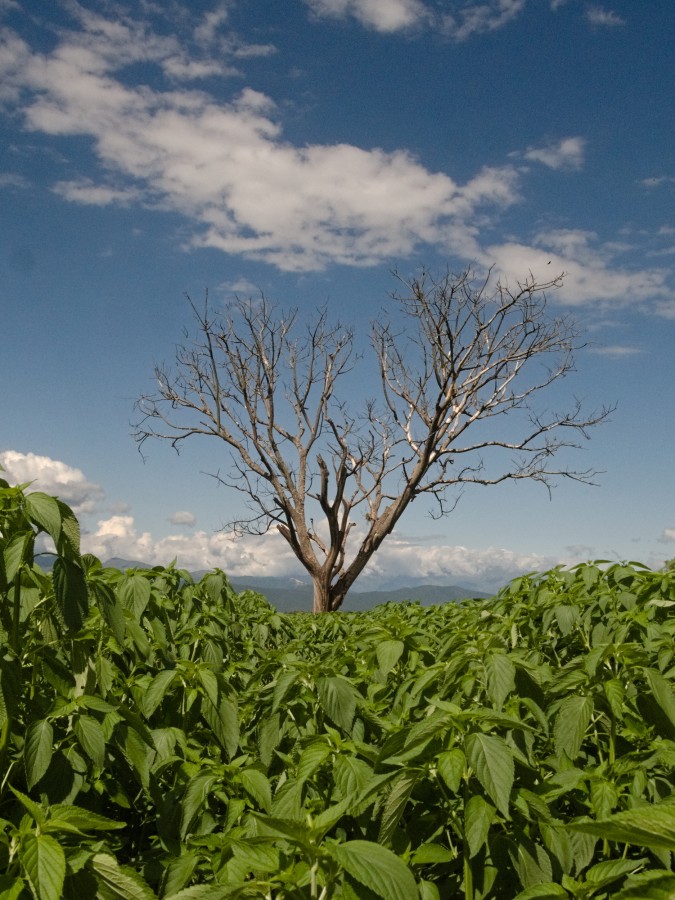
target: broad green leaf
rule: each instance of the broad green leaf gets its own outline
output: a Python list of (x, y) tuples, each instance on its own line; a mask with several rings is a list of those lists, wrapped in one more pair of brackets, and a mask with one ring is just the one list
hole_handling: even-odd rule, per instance
[(123, 645), (125, 634), (125, 619), (122, 605), (111, 586), (97, 579), (89, 581), (89, 588), (91, 596), (98, 606), (105, 621), (119, 644)]
[(188, 851), (173, 859), (163, 872), (160, 884), (159, 898), (169, 897), (181, 891), (187, 885), (191, 878), (196, 867), (198, 860), (196, 853)]
[(321, 706), (328, 717), (338, 726), (347, 732), (350, 732), (356, 709), (356, 691), (352, 684), (340, 676), (319, 677), (316, 682), (317, 693)]
[(391, 789), (384, 804), (378, 837), (378, 843), (385, 845), (390, 843), (408, 802), (413, 789), (419, 777), (417, 772), (413, 771), (409, 772), (403, 771), (392, 783)]
[(185, 839), (196, 816), (200, 814), (204, 807), (207, 798), (216, 780), (215, 775), (201, 774), (191, 779), (187, 786), (181, 805), (181, 822), (180, 829), (181, 839)]
[(105, 891), (105, 900), (156, 900), (156, 895), (139, 874), (130, 867), (118, 863), (114, 856), (106, 853), (96, 853), (90, 860), (87, 867), (96, 877), (100, 885)]
[(658, 670), (650, 668), (645, 668), (645, 674), (650, 686), (653, 695), (660, 708), (675, 727), (675, 694), (672, 682), (667, 680)]
[(119, 584), (117, 592), (123, 606), (130, 610), (135, 621), (139, 622), (143, 613), (146, 608), (151, 596), (151, 585), (149, 580), (144, 576), (135, 572), (131, 572), (123, 577)]
[(10, 784), (10, 789), (21, 803), (30, 815), (38, 824), (42, 824), (45, 820), (47, 814), (45, 808), (12, 786)]
[(572, 762), (577, 758), (593, 713), (594, 706), (592, 696), (570, 696), (563, 701), (557, 713), (554, 729), (554, 737), (556, 752), (560, 757), (564, 752)]
[(441, 900), (439, 890), (434, 883), (427, 881), (421, 881), (419, 886), (420, 894), (420, 900)]
[(18, 900), (27, 886), (22, 878), (9, 875), (0, 875), (0, 900)]
[(75, 559), (79, 558), (80, 550), (80, 528), (79, 523), (71, 508), (65, 503), (59, 499), (57, 501), (61, 517), (61, 533), (59, 543), (57, 547), (59, 553), (71, 559)]
[[(229, 885), (223, 882), (216, 884), (204, 884), (192, 886), (170, 895), (166, 895), (162, 900), (222, 900), (230, 896), (246, 897), (248, 893), (242, 893), (242, 884), (236, 884)], [(249, 892), (248, 897), (255, 896)]]
[(29, 834), (22, 839), (20, 846), (20, 858), (22, 866), (34, 894), (40, 900), (62, 900), (66, 868), (66, 860), (64, 852), (59, 843), (51, 835), (41, 834)]
[(675, 900), (675, 875), (671, 871), (657, 870), (642, 873), (630, 879), (627, 885), (620, 891), (612, 896), (617, 900)]
[(334, 769), (336, 786), (343, 797), (355, 794), (363, 790), (373, 776), (373, 769), (368, 763), (356, 756), (349, 756), (340, 754), (335, 759)]
[(326, 849), (350, 876), (385, 900), (419, 900), (419, 895), (414, 876), (402, 860), (390, 850), (372, 842), (360, 840), (353, 840), (341, 844), (327, 845)]
[(144, 693), (142, 701), (143, 714), (149, 719), (162, 701), (168, 689), (177, 677), (179, 673), (174, 669), (166, 669), (157, 673)]
[(515, 688), (516, 669), (510, 657), (505, 653), (493, 653), (488, 656), (485, 664), (487, 679), (487, 690), (488, 696), (496, 709), (501, 709), (507, 697)]
[(105, 748), (106, 742), (104, 732), (100, 722), (91, 716), (81, 715), (74, 722), (73, 729), (83, 750), (92, 761), (99, 768), (103, 768), (105, 760)]
[(515, 870), (524, 889), (544, 883), (551, 883), (553, 876), (552, 867), (550, 858), (546, 851), (541, 845), (534, 843), (523, 836), (519, 835), (517, 840), (509, 849), (509, 854)]
[(455, 861), (456, 855), (446, 847), (433, 842), (423, 844), (415, 850), (412, 856), (412, 860), (416, 865), (435, 864), (449, 863)]
[(458, 748), (440, 753), (437, 759), (438, 770), (445, 783), (452, 793), (458, 793), (462, 777), (466, 769), (466, 759), (463, 751)]
[(610, 818), (601, 821), (571, 822), (568, 827), (612, 841), (624, 842), (652, 848), (675, 850), (675, 804), (662, 803), (654, 805), (646, 805), (617, 813)]
[(33, 723), (27, 728), (23, 754), (28, 789), (30, 790), (37, 784), (47, 771), (52, 757), (53, 747), (53, 729), (51, 723), (45, 719)]
[(25, 495), (27, 513), (32, 522), (49, 535), (57, 546), (61, 535), (62, 523), (62, 517), (58, 502), (55, 497), (36, 491)]
[(304, 748), (301, 753), (296, 774), (296, 780), (303, 782), (310, 778), (321, 766), (332, 753), (331, 747), (324, 740), (315, 740)]
[(495, 818), (496, 809), (479, 794), (473, 794), (466, 804), (464, 814), (464, 836), (469, 848), (469, 854), (471, 858), (475, 857), (486, 842), (490, 827)]
[(344, 816), (352, 813), (353, 807), (353, 799), (348, 797), (329, 807), (316, 816), (312, 820), (312, 833), (315, 840), (320, 840), (336, 825), (342, 820)]
[(585, 873), (585, 879), (587, 883), (593, 885), (595, 889), (600, 889), (625, 876), (634, 873), (649, 862), (646, 858), (634, 860), (625, 859), (607, 860), (599, 863), (588, 869)]
[(397, 640), (386, 640), (378, 643), (376, 649), (376, 655), (379, 667), (383, 674), (388, 674), (395, 666), (403, 654), (405, 647), (404, 642)]
[(309, 833), (308, 826), (292, 820), (275, 816), (269, 816), (254, 812), (251, 817), (256, 824), (256, 833), (261, 836), (270, 836), (284, 839), (303, 847), (309, 847)]
[(11, 584), (14, 580), (20, 567), (24, 564), (32, 561), (35, 536), (34, 532), (32, 531), (20, 532), (13, 536), (5, 547), (3, 551), (4, 572), (7, 583)]
[(72, 560), (60, 556), (55, 560), (52, 572), (52, 576), (55, 595), (67, 628), (71, 633), (80, 630), (88, 611), (88, 593), (84, 573), (80, 565)]
[(258, 745), (261, 762), (267, 767), (271, 764), (274, 751), (279, 744), (281, 739), (280, 720), (280, 714), (276, 713), (262, 719), (258, 727)]
[(217, 706), (219, 701), (220, 692), (217, 677), (213, 671), (201, 665), (197, 672), (197, 677), (203, 688), (206, 695), (213, 706)]
[(266, 776), (261, 772), (255, 769), (247, 768), (242, 770), (240, 777), (241, 782), (244, 788), (247, 792), (259, 805), (268, 814), (272, 804), (271, 786)]
[(154, 747), (151, 749), (137, 730), (122, 723), (117, 727), (116, 736), (118, 744), (133, 773), (142, 787), (148, 789), (149, 783), (151, 760), (155, 753)]
[(226, 697), (221, 697), (217, 706), (214, 706), (209, 697), (203, 695), (201, 711), (204, 718), (214, 735), (229, 757), (232, 758), (236, 752), (239, 744), (239, 728), (237, 706), (233, 701)]
[(107, 817), (81, 807), (67, 804), (54, 804), (49, 807), (51, 821), (56, 819), (67, 822), (82, 832), (115, 830), (127, 827), (125, 823)]
[(541, 883), (530, 887), (522, 891), (515, 896), (514, 900), (556, 900), (561, 897), (569, 898), (569, 893), (559, 884), (550, 882), (548, 883)]
[(509, 819), (509, 809), (510, 795), (514, 779), (514, 760), (510, 749), (503, 739), (496, 735), (490, 735), (480, 732), (475, 732), (468, 735), (465, 742), (465, 746), (467, 758), (479, 781), (485, 791), (505, 817)]

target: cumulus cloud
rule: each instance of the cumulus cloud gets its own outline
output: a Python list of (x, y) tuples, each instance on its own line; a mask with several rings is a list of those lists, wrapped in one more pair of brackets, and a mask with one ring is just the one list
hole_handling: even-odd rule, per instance
[[(144, 562), (153, 565), (166, 565), (175, 558), (179, 566), (194, 571), (219, 567), (234, 579), (241, 576), (259, 577), (276, 576), (307, 577), (284, 539), (276, 531), (264, 536), (234, 538), (232, 534), (220, 532), (210, 534), (201, 530), (186, 534), (155, 537), (149, 532), (138, 532), (132, 515), (115, 515), (99, 521), (96, 530), (82, 536), (82, 548), (104, 560), (119, 558)], [(477, 549), (440, 543), (432, 544), (409, 538), (391, 535), (373, 558), (355, 588), (365, 590), (400, 577), (422, 583), (449, 578), (460, 584), (485, 590), (495, 590), (525, 571), (543, 571), (557, 564), (581, 561), (582, 555), (572, 554), (564, 560), (535, 554), (525, 554), (498, 547)]]
[[(176, 87), (176, 66), (184, 60), (209, 63), (210, 55), (191, 57), (175, 35), (154, 34), (148, 25), (122, 16), (112, 21), (74, 4), (80, 30), (61, 31), (51, 52), (39, 55), (8, 29), (0, 40), (0, 82), (6, 98), (20, 98), (26, 128), (48, 135), (89, 136), (102, 173), (99, 179), (60, 180), (53, 189), (68, 201), (98, 205), (135, 203), (181, 214), (191, 226), (185, 247), (209, 247), (292, 271), (320, 270), (333, 263), (363, 267), (407, 258), (422, 247), (435, 247), (447, 255), (488, 266), (495, 262), (501, 271), (520, 278), (531, 269), (544, 276), (568, 271), (564, 300), (577, 304), (596, 299), (659, 300), (661, 315), (670, 315), (671, 300), (664, 300), (666, 272), (658, 269), (631, 271), (618, 265), (617, 251), (574, 229), (484, 246), (480, 231), (521, 200), (524, 173), (511, 164), (481, 168), (462, 185), (444, 172), (431, 172), (407, 151), (357, 147), (348, 143), (295, 146), (285, 139), (277, 108), (270, 97), (246, 87), (225, 103), (190, 85)], [(530, 147), (514, 156), (555, 169), (577, 169), (583, 164), (584, 138), (569, 136), (543, 147)], [(497, 0), (464, 7), (454, 34), (494, 27), (521, 11), (521, 0)], [(225, 5), (213, 18), (202, 17), (195, 29), (204, 48), (220, 41), (227, 18)], [(139, 62), (156, 65), (166, 75), (165, 83), (133, 84), (125, 76), (124, 67)], [(341, 15), (372, 8), (362, 0), (313, 0), (313, 7)], [(421, 14), (418, 0), (391, 0), (376, 4), (382, 15), (409, 17)]]
[(194, 527), (196, 523), (196, 518), (194, 514), (188, 511), (177, 511), (168, 517), (168, 521), (172, 524)]
[(7, 80), (26, 92), (25, 127), (51, 135), (88, 135), (107, 174), (102, 185), (87, 181), (61, 182), (54, 189), (70, 200), (97, 204), (124, 203), (142, 196), (146, 205), (180, 212), (196, 225), (191, 245), (209, 247), (271, 263), (282, 269), (300, 271), (321, 269), (331, 262), (363, 266), (409, 255), (418, 245), (431, 242), (455, 253), (466, 226), (481, 211), (501, 209), (517, 200), (516, 173), (510, 165), (482, 170), (462, 186), (446, 174), (430, 172), (405, 150), (389, 152), (344, 144), (295, 147), (284, 140), (273, 101), (255, 90), (245, 89), (228, 104), (219, 104), (208, 94), (191, 90), (154, 90), (144, 85), (133, 87), (115, 76), (118, 68), (137, 59), (142, 35), (149, 55), (166, 68), (168, 38), (156, 38), (130, 22), (111, 23), (84, 12), (79, 15), (84, 32), (65, 34), (55, 49), (45, 57), (34, 53), (19, 39), (10, 35), (13, 62), (6, 69)]
[(399, 538), (394, 534), (385, 541), (364, 572), (364, 578), (382, 577), (388, 580), (401, 576), (416, 576), (421, 583), (442, 577), (456, 579), (458, 583), (476, 587), (482, 586), (486, 589), (497, 589), (516, 576), (529, 571), (543, 571), (562, 561), (536, 554), (524, 554), (497, 547), (478, 549), (443, 544), (425, 545), (418, 541)]
[(192, 570), (220, 568), (232, 577), (239, 575), (269, 576), (297, 573), (297, 563), (291, 549), (280, 535), (273, 533), (261, 537), (234, 539), (232, 534), (222, 532), (210, 533), (201, 530), (188, 534), (173, 534), (156, 538), (149, 532), (138, 532), (132, 515), (116, 515), (99, 521), (96, 530), (82, 536), (82, 548), (104, 560), (117, 557), (145, 562), (154, 565), (166, 565), (175, 558), (180, 566)]
[(93, 513), (105, 495), (101, 486), (87, 480), (82, 471), (57, 460), (30, 452), (24, 453), (12, 450), (0, 451), (0, 464), (5, 470), (5, 479), (11, 483), (19, 483), (32, 482), (31, 489), (57, 496), (71, 507), (77, 515)]
[(662, 533), (660, 540), (663, 542), (675, 542), (675, 527), (671, 528), (665, 528)]
[(585, 141), (582, 137), (568, 137), (559, 141), (540, 148), (529, 148), (523, 153), (523, 157), (528, 160), (538, 162), (554, 170), (563, 169), (571, 169), (578, 170), (583, 166)]

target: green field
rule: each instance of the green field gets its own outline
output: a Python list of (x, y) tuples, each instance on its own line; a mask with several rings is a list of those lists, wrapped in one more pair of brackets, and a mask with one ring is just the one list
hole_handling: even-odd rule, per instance
[[(392, 602), (365, 613), (281, 615), (256, 593), (234, 594), (222, 572), (212, 572), (197, 582), (176, 566), (121, 572), (79, 553), (79, 527), (68, 507), (53, 498), (0, 484), (0, 899), (133, 898), (383, 898), (389, 900), (452, 898), (675, 898), (675, 689), (675, 570), (655, 572), (638, 565), (592, 564), (519, 578), (491, 599), (432, 607)], [(35, 539), (40, 531), (50, 534), (58, 551), (51, 574), (34, 565)]]

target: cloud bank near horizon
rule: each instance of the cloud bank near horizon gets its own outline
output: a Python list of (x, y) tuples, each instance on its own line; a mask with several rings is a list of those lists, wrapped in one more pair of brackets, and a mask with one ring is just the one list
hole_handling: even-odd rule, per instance
[[(231, 577), (306, 576), (286, 541), (276, 531), (260, 537), (236, 538), (229, 532), (210, 532), (195, 528), (196, 518), (190, 510), (179, 510), (169, 517), (169, 523), (179, 529), (160, 536), (139, 529), (126, 503), (104, 504), (106, 493), (103, 486), (90, 481), (81, 470), (43, 455), (6, 450), (0, 453), (0, 463), (10, 484), (32, 481), (30, 490), (39, 490), (56, 495), (69, 504), (81, 518), (83, 552), (92, 553), (104, 562), (114, 558), (157, 565), (167, 565), (175, 558), (179, 566), (192, 570), (220, 568)], [(494, 591), (524, 571), (546, 570), (556, 564), (582, 561), (573, 554), (561, 561), (535, 554), (523, 554), (501, 547), (479, 549), (393, 534), (389, 537), (372, 560), (360, 580), (357, 590), (370, 584), (402, 577), (419, 579), (419, 583), (440, 578), (454, 578), (460, 585)]]

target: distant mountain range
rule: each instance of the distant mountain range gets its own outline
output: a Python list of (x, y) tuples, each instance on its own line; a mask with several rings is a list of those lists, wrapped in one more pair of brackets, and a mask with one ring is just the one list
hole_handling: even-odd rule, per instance
[[(416, 584), (408, 577), (388, 580), (380, 590), (361, 591), (354, 589), (349, 593), (342, 607), (343, 611), (364, 611), (386, 602), (407, 600), (418, 601), (424, 606), (447, 603), (469, 598), (482, 599), (492, 595), (472, 589), (451, 584)], [(313, 590), (310, 582), (289, 576), (271, 576), (265, 577), (241, 576), (230, 579), (230, 584), (237, 594), (248, 589), (262, 595), (281, 612), (309, 611), (312, 607)], [(104, 566), (124, 570), (128, 568), (152, 568), (147, 563), (116, 558), (105, 561)], [(203, 569), (192, 573), (195, 578), (201, 578), (208, 570)]]

